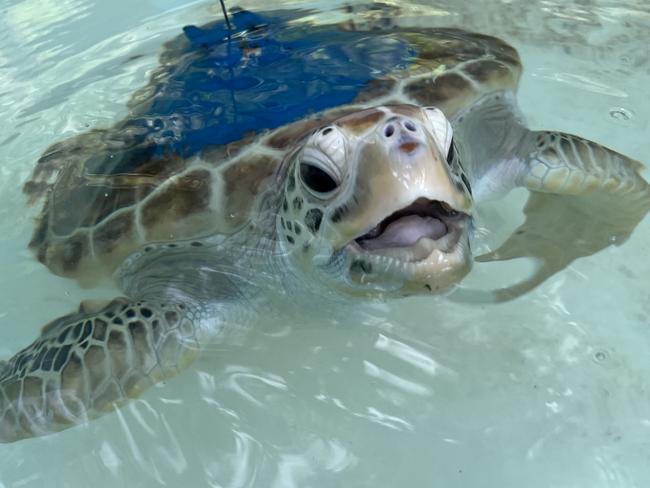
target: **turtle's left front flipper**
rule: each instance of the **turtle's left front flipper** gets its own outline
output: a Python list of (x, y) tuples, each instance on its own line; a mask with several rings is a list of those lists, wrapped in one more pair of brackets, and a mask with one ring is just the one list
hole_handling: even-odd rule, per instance
[(134, 301), (120, 298), (97, 310), (82, 306), (79, 312), (64, 316), (45, 326), (40, 336), (30, 345), (5, 362), (0, 362), (0, 442), (11, 442), (25, 438), (43, 435), (86, 422), (112, 410), (149, 387), (176, 374), (191, 363), (200, 349), (200, 327), (203, 311), (197, 306), (164, 300)]
[(539, 259), (539, 267), (532, 277), (509, 288), (499, 290), (495, 297), (497, 301), (509, 300), (525, 293), (578, 258), (591, 255), (613, 244), (619, 245), (625, 241), (650, 209), (650, 187), (639, 173), (643, 167), (640, 163), (598, 144), (573, 135), (547, 131), (527, 132), (518, 149), (518, 158), (523, 164), (514, 184), (532, 190), (524, 211), (526, 220), (497, 250), (477, 258), (481, 262), (507, 260), (522, 257), (531, 257)]

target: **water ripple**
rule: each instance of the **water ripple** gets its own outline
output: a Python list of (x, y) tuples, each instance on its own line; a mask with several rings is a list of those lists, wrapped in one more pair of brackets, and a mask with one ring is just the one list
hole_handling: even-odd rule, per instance
[(433, 359), (403, 342), (390, 338), (383, 334), (379, 334), (375, 346), (379, 350), (384, 351), (393, 356), (419, 369), (432, 376), (436, 375), (441, 371), (453, 375), (453, 371), (441, 365)]

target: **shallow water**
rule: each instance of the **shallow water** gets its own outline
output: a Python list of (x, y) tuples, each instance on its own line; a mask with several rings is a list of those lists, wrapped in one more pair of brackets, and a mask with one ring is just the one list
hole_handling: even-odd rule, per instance
[[(444, 299), (413, 298), (384, 304), (366, 302), (338, 317), (313, 317), (294, 311), (220, 347), (189, 370), (121, 411), (87, 425), (45, 438), (0, 447), (0, 487), (79, 486), (193, 486), (322, 487), (326, 486), (557, 487), (645, 487), (650, 483), (650, 297), (649, 284), (650, 221), (646, 217), (628, 242), (580, 260), (525, 296), (501, 305), (466, 305)], [(156, 65), (160, 46), (188, 24), (202, 24), (219, 16), (218, 3), (169, 0), (94, 2), (87, 0), (9, 0), (0, 7), (0, 109), (2, 116), (0, 184), (0, 357), (7, 357), (32, 340), (44, 323), (77, 307), (82, 298), (114, 295), (112, 290), (81, 290), (73, 283), (50, 275), (26, 250), (36, 210), (26, 211), (20, 188), (47, 145), (98, 125), (108, 125), (126, 113), (125, 102)], [(644, 2), (498, 2), (423, 2), (411, 2), (406, 10), (427, 25), (457, 26), (503, 37), (520, 51), (525, 67), (518, 100), (532, 127), (575, 132), (650, 164), (649, 157), (650, 10)], [(520, 222), (524, 192), (516, 192), (506, 199), (486, 206), (484, 216), (497, 230), (488, 240), (501, 239)], [(474, 289), (507, 284), (532, 268), (528, 262), (478, 265), (464, 284)], [(315, 14), (316, 20), (330, 20), (339, 14), (333, 10)], [(250, 9), (266, 3), (253, 0), (239, 4)], [(319, 2), (281, 2), (313, 7)]]

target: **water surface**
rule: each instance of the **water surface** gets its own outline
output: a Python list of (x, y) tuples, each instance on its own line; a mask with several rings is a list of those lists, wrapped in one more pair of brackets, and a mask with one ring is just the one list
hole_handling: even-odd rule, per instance
[[(191, 369), (119, 412), (82, 427), (40, 439), (0, 447), (0, 487), (66, 486), (347, 487), (439, 486), (444, 487), (646, 487), (650, 482), (650, 287), (650, 221), (644, 220), (627, 243), (580, 260), (522, 298), (500, 305), (467, 305), (440, 298), (414, 298), (388, 303), (360, 303), (356, 309), (325, 319), (293, 310), (208, 354)], [(81, 290), (75, 284), (49, 274), (26, 250), (36, 209), (27, 210), (20, 189), (37, 158), (49, 144), (97, 126), (108, 125), (125, 115), (128, 96), (147, 81), (163, 42), (179, 34), (182, 26), (207, 22), (219, 16), (218, 2), (51, 0), (6, 0), (0, 8), (0, 162), (0, 357), (7, 357), (34, 339), (43, 324), (76, 308), (81, 298), (114, 296), (114, 290)], [(469, 2), (409, 2), (404, 14), (425, 25), (456, 26), (500, 36), (519, 49), (525, 68), (518, 98), (531, 126), (577, 133), (649, 163), (650, 10), (644, 1), (519, 2), (478, 0)], [(488, 244), (504, 236), (520, 222), (524, 192), (515, 192), (508, 199), (485, 206), (483, 218), (491, 224)], [(463, 286), (483, 289), (509, 283), (532, 268), (529, 262), (478, 265)], [(315, 21), (330, 21), (343, 15), (334, 7), (345, 2), (324, 2), (328, 8), (312, 12)], [(318, 2), (283, 2), (274, 3), (317, 8)], [(239, 4), (254, 9), (267, 2), (250, 0)]]

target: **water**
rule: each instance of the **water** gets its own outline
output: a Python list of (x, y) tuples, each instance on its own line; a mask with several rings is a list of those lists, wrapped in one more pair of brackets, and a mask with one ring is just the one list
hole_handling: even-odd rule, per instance
[[(54, 436), (0, 447), (0, 487), (78, 486), (315, 487), (335, 486), (546, 487), (645, 487), (650, 481), (650, 369), (646, 355), (650, 345), (649, 244), (650, 220), (644, 220), (627, 243), (579, 261), (522, 298), (506, 304), (469, 306), (444, 299), (414, 298), (386, 304), (366, 303), (338, 318), (306, 317), (298, 311), (281, 321), (271, 321), (204, 357), (191, 369), (116, 414)], [(0, 7), (0, 108), (2, 116), (0, 154), (0, 270), (0, 357), (7, 357), (34, 339), (42, 324), (75, 308), (81, 298), (114, 295), (113, 289), (81, 290), (73, 283), (50, 275), (26, 250), (35, 210), (26, 210), (20, 190), (38, 156), (49, 144), (123, 116), (127, 99), (156, 65), (160, 45), (188, 24), (200, 24), (219, 16), (219, 4), (170, 0), (95, 2), (87, 0), (7, 0)], [(583, 1), (570, 4), (559, 2), (423, 2), (407, 7), (430, 25), (454, 25), (503, 37), (518, 49), (526, 66), (518, 100), (532, 127), (575, 132), (648, 163), (650, 55), (650, 10), (644, 2)], [(529, 262), (479, 265), (467, 279), (467, 287), (485, 288), (508, 283), (531, 268)], [(521, 221), (522, 191), (486, 207), (484, 213), (506, 234)], [(313, 16), (329, 20), (340, 14), (331, 10)], [(251, 0), (240, 4), (250, 9), (265, 3)]]

